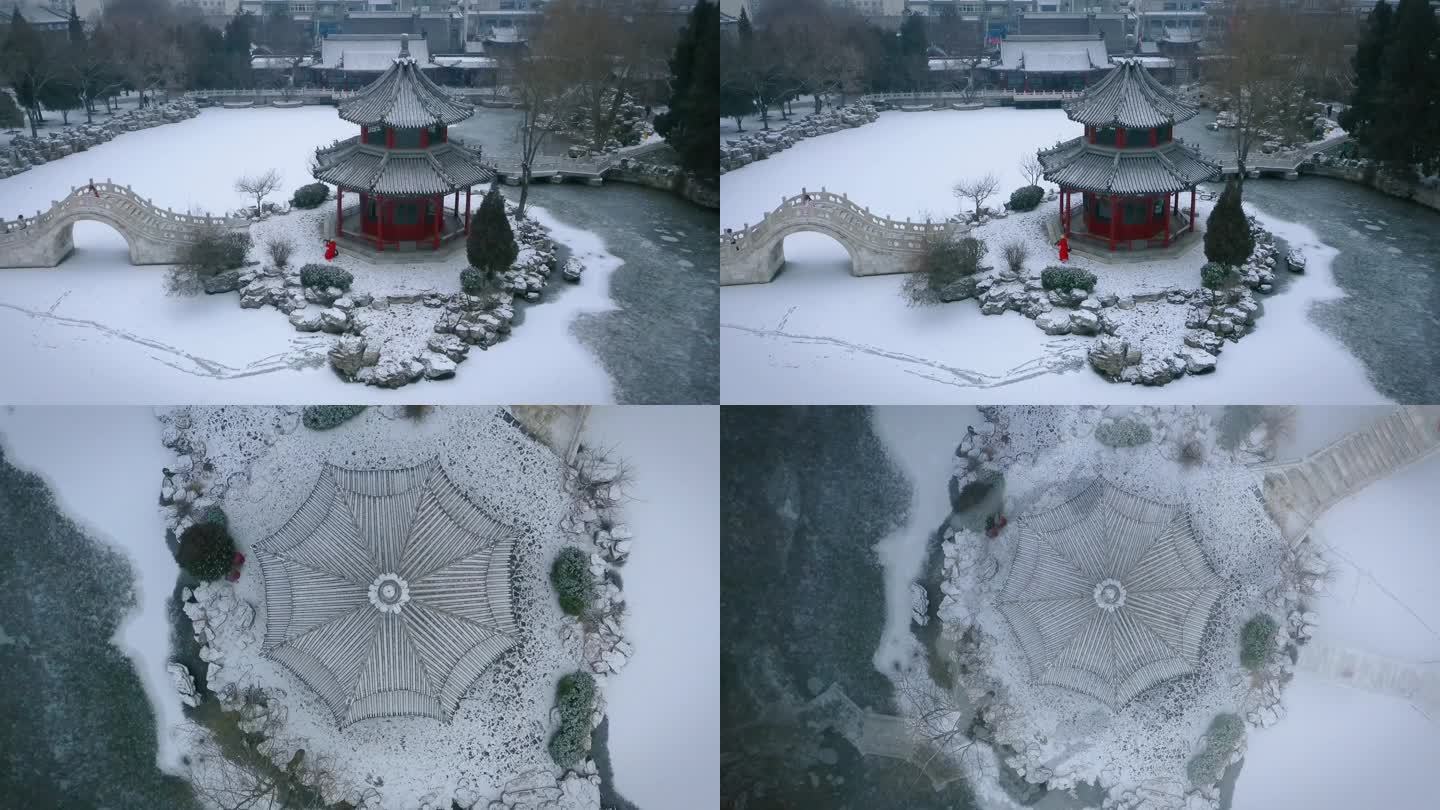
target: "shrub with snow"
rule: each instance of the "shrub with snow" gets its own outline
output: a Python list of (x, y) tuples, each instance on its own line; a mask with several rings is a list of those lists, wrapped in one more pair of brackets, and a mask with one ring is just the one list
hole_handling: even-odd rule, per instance
[(980, 262), (989, 250), (983, 241), (969, 236), (956, 239), (949, 237), (930, 240), (920, 258), (918, 270), (907, 277), (902, 287), (902, 295), (913, 305), (925, 305), (953, 301), (973, 295), (975, 288), (973, 277), (980, 269)]
[(1042, 187), (1035, 185), (1029, 185), (1017, 189), (1010, 195), (1009, 206), (1012, 211), (1030, 211), (1037, 207), (1044, 198), (1044, 191)]
[(1203, 286), (1212, 289), (1218, 289), (1226, 284), (1230, 278), (1231, 270), (1228, 266), (1214, 262), (1207, 262), (1201, 269), (1201, 282)]
[(194, 524), (187, 528), (181, 536), (176, 554), (177, 562), (184, 571), (204, 582), (224, 578), (230, 571), (234, 563), (235, 545), (226, 527), (222, 523), (206, 521)]
[(484, 296), (494, 291), (497, 287), (493, 275), (486, 271), (472, 267), (466, 267), (461, 270), (461, 288), (466, 294), (474, 296)]
[(332, 429), (352, 419), (365, 410), (367, 406), (359, 405), (330, 405), (326, 406), (307, 406), (303, 409), (302, 416), (303, 424), (309, 429), (319, 431)]
[(1241, 205), (1241, 192), (1239, 187), (1232, 179), (1226, 185), (1207, 221), (1203, 239), (1205, 256), (1209, 261), (1231, 266), (1242, 266), (1250, 257), (1255, 247), (1255, 241)]
[(308, 263), (301, 268), (301, 284), (306, 287), (317, 287), (324, 288), (333, 287), (343, 290), (349, 290), (353, 280), (353, 275), (347, 271), (340, 268), (316, 263)]
[(1218, 715), (1214, 718), (1205, 736), (1204, 748), (1190, 760), (1187, 766), (1187, 773), (1192, 784), (1197, 787), (1202, 787), (1213, 783), (1218, 779), (1244, 733), (1244, 723), (1237, 715), (1227, 713)]
[(1278, 624), (1274, 618), (1266, 614), (1260, 614), (1250, 619), (1242, 629), (1240, 658), (1243, 665), (1253, 671), (1263, 667), (1274, 644), (1275, 637), (1278, 631)]
[(292, 206), (296, 208), (303, 208), (308, 209), (317, 207), (325, 202), (329, 195), (329, 190), (326, 184), (318, 182), (304, 185), (294, 191), (292, 198)]
[(595, 582), (590, 572), (588, 555), (577, 547), (566, 547), (558, 554), (551, 568), (551, 582), (557, 593), (562, 610), (569, 615), (576, 616), (582, 615), (590, 606), (595, 597)]
[(1062, 290), (1083, 289), (1090, 292), (1094, 289), (1097, 279), (1093, 273), (1083, 269), (1055, 266), (1044, 268), (1041, 278), (1043, 290)]
[(492, 186), (483, 199), (474, 219), (466, 243), (466, 257), (470, 265), (479, 270), (498, 273), (508, 270), (515, 261), (519, 251), (515, 236), (505, 212), (504, 200), (497, 182)]
[(562, 677), (557, 687), (556, 705), (559, 715), (560, 726), (549, 742), (549, 752), (556, 764), (564, 768), (572, 767), (587, 753), (590, 731), (590, 718), (594, 705), (595, 682), (593, 676), (582, 670)]
[(1145, 444), (1151, 441), (1151, 430), (1148, 424), (1127, 418), (1122, 418), (1112, 421), (1102, 422), (1096, 426), (1094, 434), (1097, 440), (1108, 447), (1121, 448), (1133, 447)]

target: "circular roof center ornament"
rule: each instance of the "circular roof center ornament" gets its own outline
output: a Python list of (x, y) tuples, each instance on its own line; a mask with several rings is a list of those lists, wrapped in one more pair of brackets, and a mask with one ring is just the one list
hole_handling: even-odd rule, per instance
[(1126, 591), (1119, 581), (1112, 579), (1106, 579), (1095, 585), (1094, 596), (1097, 606), (1104, 610), (1112, 612), (1125, 604), (1126, 596)]
[(402, 607), (410, 598), (408, 583), (393, 572), (379, 575), (367, 590), (370, 601), (380, 612), (399, 613)]

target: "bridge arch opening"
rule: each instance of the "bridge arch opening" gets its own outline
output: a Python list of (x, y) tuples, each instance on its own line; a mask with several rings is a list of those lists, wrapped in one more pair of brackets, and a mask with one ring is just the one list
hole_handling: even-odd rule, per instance
[(776, 240), (777, 258), (775, 262), (776, 275), (786, 272), (808, 275), (814, 273), (834, 274), (840, 272), (860, 276), (856, 251), (839, 235), (820, 229), (799, 228)]

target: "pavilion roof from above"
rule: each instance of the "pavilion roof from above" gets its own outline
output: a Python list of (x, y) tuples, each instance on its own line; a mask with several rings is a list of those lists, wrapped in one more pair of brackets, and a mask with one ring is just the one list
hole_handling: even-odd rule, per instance
[(1171, 141), (1149, 149), (1120, 149), (1087, 143), (1081, 136), (1038, 153), (1046, 179), (1065, 188), (1103, 194), (1140, 195), (1161, 194), (1191, 189), (1195, 184), (1219, 178), (1221, 167), (1180, 142)]
[(1099, 127), (1152, 128), (1187, 120), (1198, 112), (1198, 107), (1180, 100), (1146, 71), (1137, 60), (1123, 59), (1117, 61), (1113, 69), (1079, 98), (1064, 104), (1063, 108), (1070, 119), (1079, 123)]
[(347, 189), (386, 196), (407, 197), (441, 194), (488, 183), (496, 177), (493, 168), (484, 162), (479, 152), (454, 139), (448, 142), (411, 150), (388, 149), (376, 144), (363, 144), (358, 136), (317, 151), (316, 179)]
[(423, 74), (420, 64), (410, 55), (408, 36), (402, 35), (400, 53), (382, 75), (354, 95), (339, 104), (339, 116), (344, 120), (363, 125), (383, 125), (402, 128), (423, 128), (438, 124), (449, 125), (465, 120), (473, 115), (474, 107), (453, 97)]

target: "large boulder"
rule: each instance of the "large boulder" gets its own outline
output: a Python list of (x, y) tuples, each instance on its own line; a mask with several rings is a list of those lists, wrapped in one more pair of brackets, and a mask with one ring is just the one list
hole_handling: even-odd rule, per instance
[(1097, 312), (1089, 309), (1079, 309), (1070, 313), (1069, 323), (1070, 331), (1075, 334), (1088, 335), (1094, 335), (1100, 328), (1100, 317)]
[(369, 361), (367, 350), (367, 342), (363, 337), (346, 335), (339, 338), (329, 351), (328, 355), (331, 365), (347, 375), (354, 376), (364, 367), (372, 365), (374, 361)]
[(1071, 329), (1071, 313), (1064, 310), (1053, 310), (1039, 315), (1036, 319), (1036, 325), (1048, 335), (1061, 335), (1069, 333)]
[(322, 317), (320, 311), (313, 309), (301, 309), (291, 313), (288, 320), (296, 330), (303, 332), (319, 332), (322, 327)]
[(202, 288), (206, 294), (217, 294), (238, 291), (241, 286), (241, 270), (234, 269), (207, 276), (202, 279)]
[(938, 294), (939, 299), (945, 303), (971, 298), (976, 294), (978, 281), (972, 276), (967, 276), (958, 279), (942, 288)]
[(1128, 342), (1121, 338), (1110, 336), (1100, 338), (1088, 351), (1088, 359), (1092, 367), (1099, 373), (1113, 380), (1118, 379), (1129, 363), (1130, 349)]

